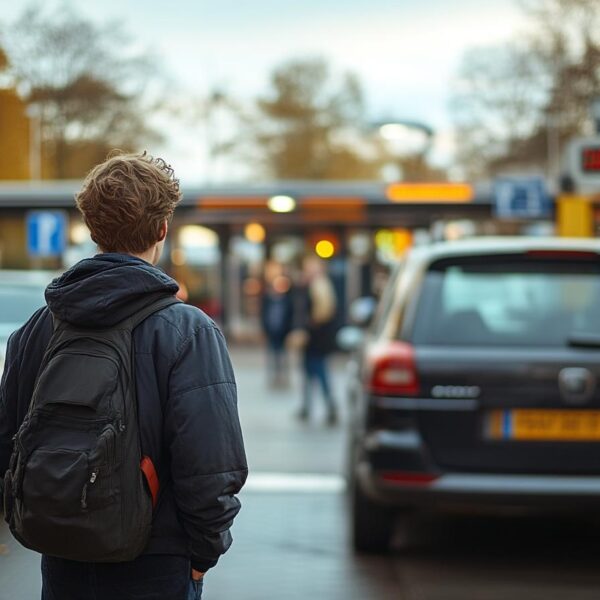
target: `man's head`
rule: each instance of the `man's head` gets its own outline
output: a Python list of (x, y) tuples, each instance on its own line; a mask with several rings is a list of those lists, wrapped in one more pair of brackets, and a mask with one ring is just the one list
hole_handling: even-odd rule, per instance
[(87, 176), (80, 191), (76, 196), (76, 203), (91, 234), (92, 239), (102, 252), (117, 252), (143, 256), (149, 252), (158, 260), (167, 232), (168, 224), (181, 197), (178, 180), (174, 178), (173, 169), (160, 158), (155, 159), (144, 153), (140, 154), (122, 154), (113, 156), (94, 168)]

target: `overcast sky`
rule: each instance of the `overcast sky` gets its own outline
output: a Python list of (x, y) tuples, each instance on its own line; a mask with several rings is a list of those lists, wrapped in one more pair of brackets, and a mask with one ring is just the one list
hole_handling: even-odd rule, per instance
[[(360, 77), (365, 90), (369, 115), (372, 120), (389, 116), (426, 122), (436, 130), (438, 139), (435, 155), (438, 162), (449, 161), (451, 154), (451, 122), (448, 108), (450, 87), (464, 51), (470, 47), (497, 43), (507, 39), (522, 29), (522, 17), (515, 0), (177, 0), (171, 3), (155, 0), (103, 0), (76, 4), (80, 12), (98, 22), (119, 19), (141, 44), (153, 49), (178, 86), (177, 95), (188, 93), (200, 96), (212, 87), (218, 86), (246, 99), (266, 88), (269, 72), (274, 65), (290, 57), (324, 56), (339, 70), (352, 70)], [(166, 153), (185, 181), (198, 181), (204, 178), (202, 140), (179, 127), (160, 151)], [(20, 0), (3, 5), (2, 18), (8, 20), (17, 16), (26, 4)], [(45, 7), (60, 3), (46, 0)]]

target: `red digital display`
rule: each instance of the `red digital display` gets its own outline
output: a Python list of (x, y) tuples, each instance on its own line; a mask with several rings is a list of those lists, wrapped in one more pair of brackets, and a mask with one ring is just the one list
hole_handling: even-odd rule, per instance
[(596, 146), (592, 147), (588, 147), (582, 148), (581, 153), (581, 165), (583, 173), (600, 173), (600, 146)]

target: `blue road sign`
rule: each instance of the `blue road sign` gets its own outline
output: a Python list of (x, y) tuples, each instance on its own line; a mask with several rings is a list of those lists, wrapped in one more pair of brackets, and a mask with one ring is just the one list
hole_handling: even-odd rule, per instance
[(494, 197), (495, 215), (500, 218), (519, 218), (532, 219), (550, 217), (552, 213), (552, 199), (546, 188), (545, 182), (542, 177), (499, 177), (494, 182), (493, 191)]
[(27, 229), (27, 246), (28, 252), (31, 256), (42, 257), (62, 256), (66, 246), (66, 237), (67, 221), (66, 214), (61, 211), (30, 211), (27, 215), (26, 223)]

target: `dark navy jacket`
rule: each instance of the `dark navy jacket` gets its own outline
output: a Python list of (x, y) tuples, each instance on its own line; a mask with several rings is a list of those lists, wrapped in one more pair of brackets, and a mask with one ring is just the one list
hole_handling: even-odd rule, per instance
[[(231, 544), (230, 526), (241, 506), (236, 496), (247, 478), (247, 466), (237, 409), (235, 379), (223, 336), (214, 323), (198, 308), (178, 303), (161, 310), (142, 322), (133, 332), (142, 453), (150, 456), (158, 470), (161, 488), (152, 528), (151, 539), (145, 553), (190, 556), (194, 568), (203, 572), (213, 566)], [(82, 261), (50, 284), (46, 291), (47, 307), (39, 310), (9, 339), (0, 393), (0, 480), (8, 467), (13, 436), (26, 414), (41, 360), (52, 331), (51, 311), (59, 318), (75, 325), (94, 328), (110, 327), (128, 317), (158, 294), (175, 294), (178, 288), (174, 280), (143, 260), (122, 254), (102, 254)]]

